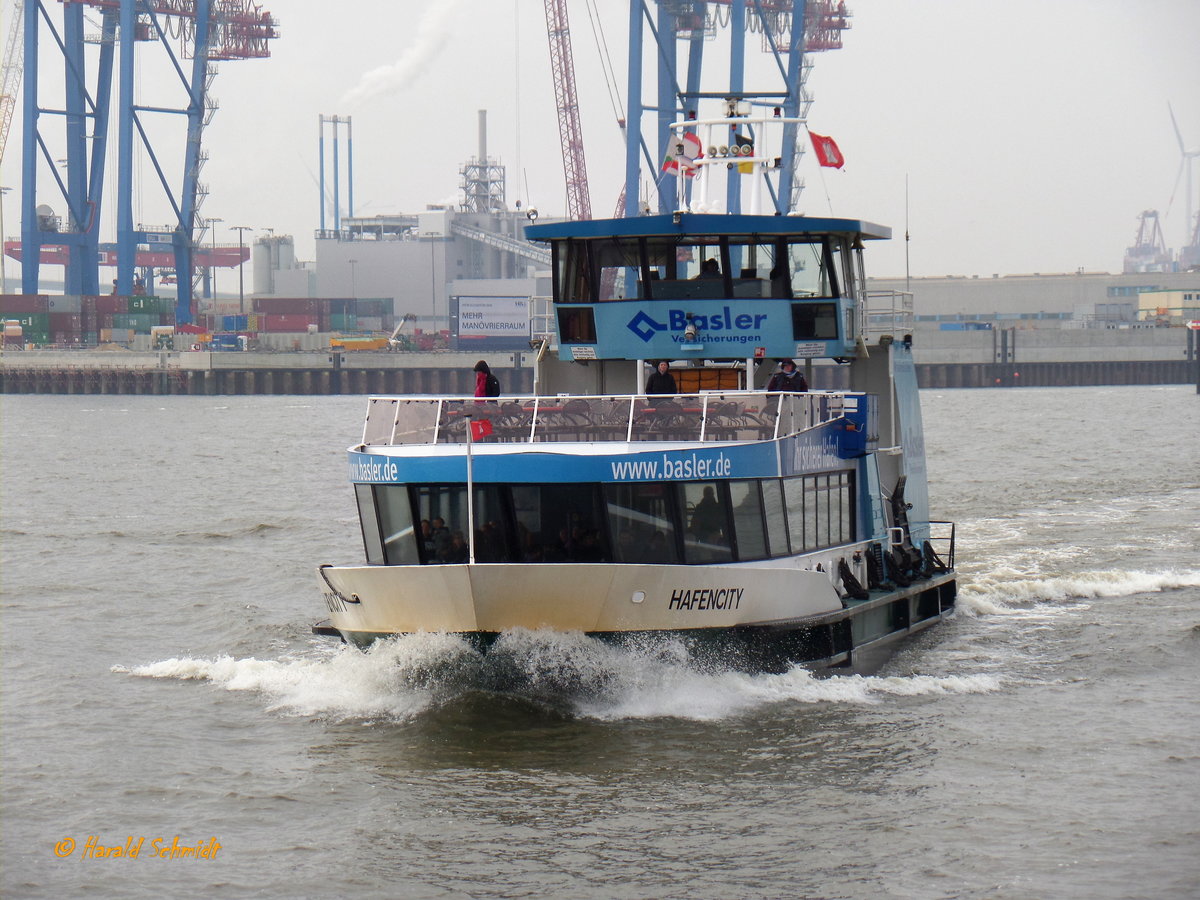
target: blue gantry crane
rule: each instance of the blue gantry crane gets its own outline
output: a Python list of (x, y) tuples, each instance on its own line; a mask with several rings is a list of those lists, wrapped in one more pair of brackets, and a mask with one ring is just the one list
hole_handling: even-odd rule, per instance
[[(674, 209), (677, 174), (660, 171), (660, 163), (670, 155), (670, 124), (696, 114), (698, 104), (709, 99), (749, 107), (778, 107), (784, 119), (804, 116), (809, 102), (804, 87), (804, 54), (841, 47), (841, 33), (849, 27), (849, 11), (840, 0), (633, 0), (629, 4), (629, 67), (628, 71), (625, 216), (638, 215), (643, 161), (656, 182), (658, 212), (667, 213)], [(802, 147), (797, 125), (785, 126), (777, 185), (770, 190), (776, 211), (784, 214), (793, 208), (798, 189), (794, 168)], [(720, 37), (728, 38), (729, 76), (720, 89), (701, 89), (705, 44)], [(779, 77), (768, 84), (746, 84), (746, 36), (758, 34), (765, 50), (772, 55)], [(727, 187), (727, 210), (740, 209), (740, 179), (730, 178)], [(654, 72), (653, 103), (645, 100), (645, 73)]]
[[(178, 324), (191, 322), (195, 254), (208, 223), (198, 214), (206, 190), (199, 177), (205, 158), (201, 135), (215, 108), (207, 93), (215, 73), (214, 61), (269, 57), (269, 41), (278, 36), (278, 22), (250, 0), (24, 0), (24, 62), (21, 251), (24, 293), (37, 293), (43, 247), (67, 249), (65, 285), (67, 294), (100, 294), (99, 268), (100, 250), (99, 230), (116, 73), (116, 292), (132, 294), (138, 245), (171, 249), (176, 276)], [(172, 210), (172, 222), (162, 229), (144, 228), (134, 217), (134, 158), (143, 151)], [(164, 52), (180, 99), (175, 106), (140, 104), (135, 76), (138, 57), (153, 50)], [(179, 117), (185, 124), (184, 157), (176, 175), (153, 144), (146, 122), (154, 116)], [(38, 61), (43, 50), (61, 55), (64, 73), (62, 106), (41, 104)], [(47, 204), (39, 204), (39, 176), (47, 173), (66, 208), (66, 217), (55, 216)], [(100, 35), (85, 34), (85, 8), (100, 12)], [(56, 160), (50, 147), (61, 148), (65, 140), (65, 159)], [(51, 121), (65, 129), (47, 139)], [(98, 49), (94, 64), (86, 52), (90, 44)], [(56, 22), (50, 11), (60, 5), (62, 17)]]

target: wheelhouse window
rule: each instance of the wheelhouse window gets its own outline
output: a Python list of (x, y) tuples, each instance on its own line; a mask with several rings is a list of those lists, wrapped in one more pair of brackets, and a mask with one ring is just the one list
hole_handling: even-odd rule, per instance
[(552, 243), (555, 296), (560, 304), (585, 304), (624, 299), (713, 299), (724, 298), (835, 299), (845, 295), (852, 276), (847, 239), (832, 235), (688, 235), (676, 237), (659, 235), (586, 239), (572, 238)]

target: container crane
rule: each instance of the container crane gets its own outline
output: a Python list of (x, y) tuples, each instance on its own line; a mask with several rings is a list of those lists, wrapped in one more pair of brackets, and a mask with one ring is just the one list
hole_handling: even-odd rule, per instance
[[(62, 28), (54, 26), (46, 0), (26, 0), (31, 14), (24, 18), (24, 66), (22, 220), (23, 291), (36, 294), (43, 247), (64, 246), (70, 253), (65, 282), (69, 293), (98, 294), (99, 227), (115, 64), (119, 90), (116, 99), (117, 129), (117, 291), (131, 293), (139, 244), (170, 248), (177, 279), (177, 323), (190, 323), (195, 253), (204, 225), (198, 209), (208, 191), (198, 178), (206, 158), (201, 145), (202, 131), (216, 109), (208, 94), (217, 61), (268, 57), (270, 40), (278, 36), (277, 20), (251, 0), (74, 0), (62, 3)], [(164, 52), (183, 95), (180, 108), (137, 105), (135, 65), (140, 46), (158, 43)], [(175, 218), (166, 229), (154, 231), (135, 224), (133, 209), (134, 154), (143, 150), (154, 169)], [(143, 122), (156, 112), (186, 116), (182, 187), (174, 188), (149, 138)], [(65, 99), (60, 108), (39, 106), (39, 39), (43, 24), (53, 37), (50, 52), (61, 52), (65, 66)], [(66, 180), (65, 184), (39, 126), (43, 112), (65, 123)], [(65, 229), (56, 215), (38, 215), (38, 175), (46, 169), (66, 204)], [(84, 35), (84, 7), (101, 11), (102, 29), (99, 40)], [(87, 84), (86, 45), (99, 43), (94, 83)]]
[[(659, 162), (671, 155), (669, 124), (697, 111), (697, 106), (705, 101), (734, 102), (744, 106), (778, 106), (786, 119), (804, 118), (810, 101), (804, 87), (806, 53), (841, 48), (841, 34), (850, 27), (850, 13), (842, 0), (657, 0), (631, 0), (629, 7), (629, 64), (628, 77), (625, 215), (638, 215), (641, 204), (639, 189), (643, 162), (656, 176), (659, 212), (672, 211), (677, 191), (674, 174), (658, 175)], [(777, 189), (771, 188), (776, 211), (785, 214), (795, 206), (796, 164), (802, 146), (797, 125), (785, 126)], [(760, 32), (765, 50), (773, 55), (780, 76), (778, 85), (747, 86), (745, 67), (745, 36)], [(728, 78), (719, 90), (700, 90), (705, 43), (722, 32), (728, 37)], [(655, 98), (649, 106), (643, 98), (644, 70), (653, 59), (657, 80), (649, 92)], [(740, 185), (735, 177), (728, 184), (727, 210), (740, 209)], [(643, 136), (644, 113), (654, 112), (650, 134)], [(651, 155), (650, 146), (657, 148), (657, 156)]]
[(1171, 270), (1171, 255), (1166, 246), (1157, 210), (1146, 210), (1139, 215), (1139, 225), (1134, 245), (1126, 249), (1123, 270), (1126, 273), (1166, 272)]

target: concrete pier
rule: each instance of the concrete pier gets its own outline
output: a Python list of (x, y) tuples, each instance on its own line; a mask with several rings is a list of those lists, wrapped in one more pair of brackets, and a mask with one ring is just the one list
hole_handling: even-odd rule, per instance
[[(225, 395), (262, 395), (473, 394), (475, 354), (456, 352), (405, 353), (253, 352), (180, 352), (6, 351), (0, 354), (0, 393), (84, 394)], [(1122, 332), (1015, 332), (1004, 336), (990, 332), (916, 332), (914, 350), (920, 386), (933, 388), (1018, 387), (1175, 384), (1200, 384), (1200, 342), (1184, 328)], [(507, 395), (533, 392), (532, 352), (490, 353), (488, 361)], [(811, 384), (814, 389), (848, 389), (847, 368), (823, 360), (814, 366)]]

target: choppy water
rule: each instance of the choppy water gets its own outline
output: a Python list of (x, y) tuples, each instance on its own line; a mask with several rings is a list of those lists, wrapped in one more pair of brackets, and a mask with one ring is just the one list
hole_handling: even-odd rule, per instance
[[(525, 695), (505, 698), (480, 691), (480, 660), (446, 637), (413, 637), (363, 655), (307, 634), (323, 610), (313, 571), (317, 563), (354, 561), (362, 555), (341, 450), (358, 434), (361, 398), (2, 397), (3, 887), (4, 897), (476, 897), (1175, 898), (1200, 894), (1200, 399), (1190, 387), (930, 391), (924, 394), (934, 513), (957, 521), (962, 578), (957, 618), (910, 643), (878, 677), (751, 676), (697, 669), (670, 644), (620, 652), (580, 639), (511, 635), (503, 661), (526, 676)], [(176, 835), (184, 846), (221, 844), (214, 859), (154, 858)], [(139, 858), (97, 858), (87, 842), (108, 847), (145, 837)]]

